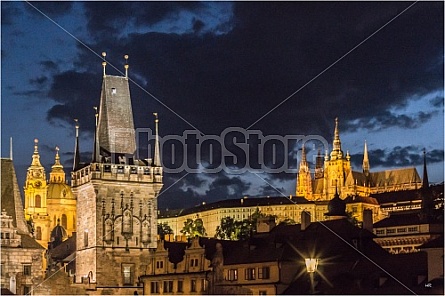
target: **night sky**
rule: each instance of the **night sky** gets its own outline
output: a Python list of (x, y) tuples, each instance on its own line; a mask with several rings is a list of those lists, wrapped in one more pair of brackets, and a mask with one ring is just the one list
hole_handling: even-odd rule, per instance
[[(228, 127), (260, 131), (264, 135), (319, 135), (332, 144), (335, 117), (338, 117), (343, 152), (349, 151), (354, 169), (361, 170), (364, 140), (368, 143), (371, 171), (410, 166), (416, 166), (422, 178), (423, 149), (426, 148), (430, 183), (438, 183), (444, 180), (444, 2), (421, 2), (412, 2), (100, 2), (1, 2), (1, 107), (2, 157), (9, 157), (9, 138), (13, 136), (15, 165), (21, 188), (33, 153), (33, 139), (38, 137), (41, 160), (48, 173), (54, 160), (55, 147), (59, 145), (62, 160), (68, 174), (72, 165), (74, 145), (74, 117), (80, 122), (82, 160), (88, 162), (91, 158), (94, 127), (94, 107), (99, 105), (102, 76), (102, 51), (107, 52), (107, 74), (117, 75), (124, 70), (124, 55), (128, 54), (130, 86), (136, 128), (154, 128), (153, 112), (160, 114), (160, 136), (182, 135), (184, 131), (195, 130), (204, 135), (219, 135)], [(289, 195), (295, 193), (295, 173), (267, 173), (249, 172), (238, 174), (222, 171), (218, 173), (182, 173), (164, 173), (164, 188), (159, 198), (159, 206), (173, 208), (230, 198)], [(295, 143), (286, 155), (295, 168), (301, 155), (301, 145)], [(308, 145), (307, 150), (312, 157), (320, 147)], [(163, 161), (172, 162), (171, 152), (164, 150)], [(204, 161), (197, 166), (200, 171), (210, 164)], [(271, 159), (266, 155), (264, 162), (273, 166)], [(241, 155), (241, 163), (231, 165), (235, 169), (244, 163)], [(148, 149), (140, 147), (141, 156)]]

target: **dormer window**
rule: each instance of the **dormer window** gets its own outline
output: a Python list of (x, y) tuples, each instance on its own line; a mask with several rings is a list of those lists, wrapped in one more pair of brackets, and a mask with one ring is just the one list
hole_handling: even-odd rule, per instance
[(116, 88), (112, 88), (111, 91), (112, 95), (115, 95), (117, 92)]

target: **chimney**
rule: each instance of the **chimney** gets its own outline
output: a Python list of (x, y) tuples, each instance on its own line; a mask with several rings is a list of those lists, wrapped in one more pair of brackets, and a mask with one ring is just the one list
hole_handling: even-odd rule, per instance
[(373, 232), (373, 215), (372, 210), (368, 209), (365, 209), (363, 212), (363, 229), (365, 229), (371, 232)]
[(311, 223), (311, 214), (307, 211), (305, 210), (301, 212), (301, 231), (304, 231)]

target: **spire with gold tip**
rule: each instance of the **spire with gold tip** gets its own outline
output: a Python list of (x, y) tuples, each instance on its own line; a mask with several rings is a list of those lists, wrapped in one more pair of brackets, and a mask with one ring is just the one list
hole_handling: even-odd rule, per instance
[(158, 123), (159, 125), (158, 113), (153, 113), (153, 114), (155, 117), (155, 143), (154, 158), (153, 165), (156, 166), (161, 166), (160, 151), (160, 144), (159, 140)]

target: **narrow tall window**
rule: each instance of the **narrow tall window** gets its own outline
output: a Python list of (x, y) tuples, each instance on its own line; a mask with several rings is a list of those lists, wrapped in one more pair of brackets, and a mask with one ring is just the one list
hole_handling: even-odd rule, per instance
[(84, 247), (87, 247), (88, 245), (88, 231), (86, 231), (88, 230), (84, 231)]
[(40, 226), (39, 225), (36, 229), (36, 239), (38, 240), (42, 240), (42, 230)]
[(41, 197), (40, 195), (36, 195), (35, 198), (35, 207), (37, 208), (41, 208)]
[(66, 229), (67, 229), (67, 216), (64, 214), (62, 214), (62, 220), (61, 218), (62, 222), (62, 226)]
[(30, 276), (31, 274), (31, 265), (29, 264), (25, 264), (27, 265), (23, 265), (23, 275), (26, 276)]

